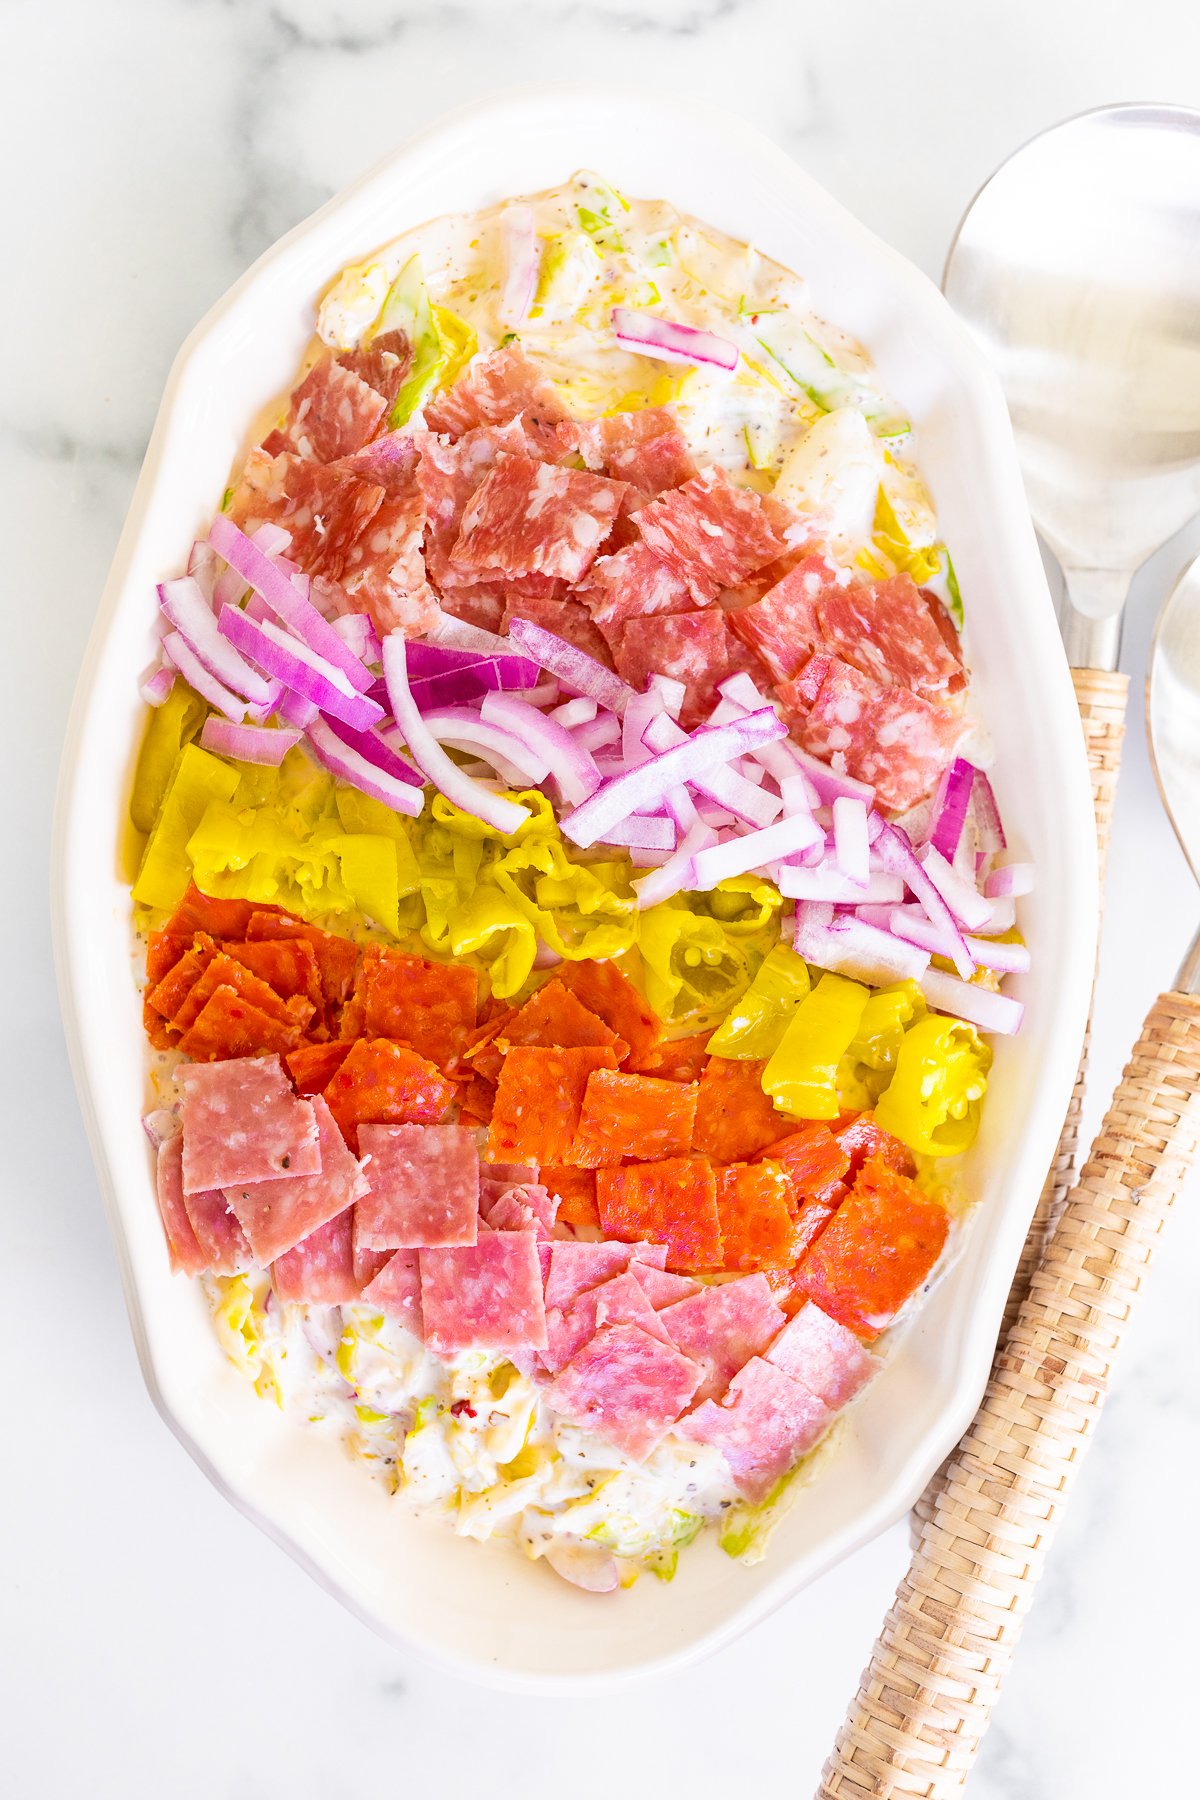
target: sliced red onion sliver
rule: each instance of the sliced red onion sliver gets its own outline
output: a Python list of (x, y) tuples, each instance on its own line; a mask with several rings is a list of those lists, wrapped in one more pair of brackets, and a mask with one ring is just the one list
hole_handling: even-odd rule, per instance
[(484, 697), (481, 708), (482, 719), (508, 732), (543, 756), (565, 802), (576, 806), (590, 796), (600, 784), (601, 778), (593, 758), (565, 728), (541, 712), (527, 700), (512, 694), (490, 693)]
[(982, 1030), (1000, 1035), (1013, 1035), (1020, 1027), (1024, 1010), (1023, 1004), (1012, 997), (961, 980), (942, 971), (929, 968), (918, 979), (927, 1002), (932, 1009), (958, 1017), (975, 1025)]
[(931, 844), (922, 847), (916, 854), (922, 869), (961, 926), (971, 929), (979, 929), (986, 922), (990, 910), (986, 899), (956, 871)]
[(973, 935), (966, 938), (967, 946), (976, 964), (1004, 974), (1010, 973), (1017, 974), (1027, 973), (1032, 965), (1031, 953), (1026, 945), (1013, 942), (997, 942)]
[(332, 732), (350, 750), (354, 751), (370, 765), (390, 778), (420, 789), (424, 787), (424, 777), (405, 756), (390, 746), (376, 730), (359, 731), (336, 719), (328, 719), (324, 722)]
[(967, 819), (977, 772), (974, 766), (958, 756), (942, 776), (935, 799), (927, 840), (947, 861), (952, 863), (957, 853)]
[(514, 776), (523, 783), (540, 784), (549, 774), (549, 765), (544, 753), (523, 741), (507, 729), (482, 720), (477, 711), (469, 706), (434, 708), (422, 716), (430, 732), (439, 743), (474, 752), (493, 765), (508, 780)]
[(157, 586), (159, 604), (163, 615), (222, 686), (253, 702), (264, 702), (270, 697), (269, 683), (219, 631), (218, 622), (194, 578), (186, 576)]
[(430, 629), (421, 647), (471, 651), (479, 655), (490, 656), (521, 653), (515, 643), (508, 638), (461, 620), (448, 613), (442, 615)]
[(982, 933), (991, 936), (1011, 931), (1016, 925), (1016, 900), (1011, 896), (999, 896), (989, 901), (989, 914), (987, 920), (977, 929)]
[(656, 757), (653, 761), (606, 781), (596, 793), (561, 821), (562, 832), (582, 848), (601, 840), (608, 829), (633, 812), (644, 812), (662, 803), (665, 794), (677, 785), (688, 782), (785, 733), (786, 727), (775, 712), (765, 708), (761, 713), (746, 716), (743, 720), (714, 728), (699, 728), (686, 742)]
[(617, 341), (641, 354), (664, 360), (716, 367), (728, 371), (736, 369), (739, 359), (739, 348), (730, 340), (697, 328), (661, 318), (653, 314), (617, 306), (612, 310), (612, 322)]
[(575, 728), (573, 734), (579, 744), (593, 754), (597, 751), (621, 743), (621, 720), (612, 712), (604, 712), (593, 720)]
[(598, 708), (595, 700), (587, 696), (577, 696), (556, 707), (550, 715), (553, 719), (565, 729), (573, 730), (581, 725), (588, 724), (596, 719)]
[(1033, 892), (1035, 872), (1034, 865), (1027, 862), (1003, 865), (992, 870), (985, 879), (983, 892), (988, 899), (1003, 897), (1020, 897)]
[(400, 780), (344, 741), (328, 720), (317, 718), (309, 728), (308, 742), (318, 761), (330, 772), (394, 811), (413, 817), (420, 815), (424, 805), (424, 791), (421, 785), (413, 785), (407, 774)]
[(626, 846), (631, 867), (636, 869), (655, 870), (664, 866), (675, 854), (674, 850), (652, 848), (645, 846)]
[(797, 953), (826, 970), (874, 985), (886, 985), (908, 979), (919, 979), (928, 966), (929, 954), (851, 915), (839, 915), (827, 926), (814, 925), (802, 919), (798, 909), (794, 946)]
[(691, 885), (692, 863), (694, 856), (718, 843), (716, 831), (702, 823), (696, 825), (683, 838), (674, 854), (660, 867), (645, 877), (633, 883), (638, 909), (642, 910), (658, 904)]
[[(634, 767), (649, 760), (653, 750), (645, 737), (653, 721), (667, 712), (662, 698), (652, 690), (634, 696), (628, 703), (622, 719), (621, 751), (626, 768)], [(682, 741), (685, 735), (680, 729), (672, 741)]]
[(383, 667), (393, 714), (413, 759), (425, 775), (452, 804), (481, 819), (506, 836), (514, 832), (532, 816), (528, 808), (493, 792), (464, 773), (449, 757), (414, 702), (408, 684), (404, 639), (392, 632), (383, 643)]
[(195, 580), (206, 600), (212, 606), (216, 587), (223, 565), (209, 544), (201, 539), (194, 542), (190, 551), (186, 571), (187, 575)]
[(313, 703), (285, 687), (279, 697), (276, 708), (277, 714), (291, 724), (305, 731), (319, 715), (319, 710)]
[(139, 683), (139, 694), (146, 703), (153, 707), (162, 706), (172, 691), (177, 671), (166, 664), (160, 663), (146, 672)]
[(501, 322), (513, 330), (526, 323), (536, 293), (540, 260), (534, 214), (531, 206), (521, 204), (506, 207), (501, 217), (500, 232), (504, 270), (504, 279), (498, 311)]
[(364, 693), (352, 692), (346, 674), (326, 662), (302, 640), (290, 638), (269, 620), (257, 624), (236, 607), (223, 606), (218, 622), (220, 632), (263, 670), (321, 710), (359, 729), (367, 729), (384, 718), (384, 709)]
[(603, 842), (621, 847), (670, 852), (675, 850), (677, 833), (674, 822), (669, 816), (632, 814), (612, 826), (605, 835)]
[(861, 886), (848, 880), (838, 869), (827, 864), (803, 867), (787, 861), (780, 867), (778, 883), (781, 893), (788, 898), (813, 901), (828, 901), (839, 905), (874, 906), (899, 902), (903, 899), (904, 883), (901, 877), (890, 872), (878, 871), (869, 874), (867, 883)]
[(210, 527), (209, 540), (215, 550), (258, 593), (287, 627), (325, 662), (338, 669), (356, 692), (365, 693), (375, 679), (321, 613), (302, 595), (294, 581), (225, 515), (217, 514)]
[[(677, 679), (655, 672), (649, 677), (648, 690), (658, 695), (662, 702), (662, 707), (673, 720), (678, 721), (686, 696), (686, 685)], [(710, 718), (710, 723), (715, 722)]]
[(1003, 850), (1008, 847), (992, 785), (987, 775), (981, 770), (977, 770), (972, 794), (971, 811), (980, 850), (989, 855)]
[(261, 726), (237, 724), (210, 715), (205, 721), (200, 738), (201, 747), (237, 760), (268, 767), (278, 767), (289, 750), (301, 740), (302, 732), (296, 728), (265, 728)]
[(602, 706), (621, 716), (635, 692), (612, 671), (580, 649), (529, 620), (514, 617), (509, 627), (509, 637), (518, 647), (571, 689), (594, 699)]
[(866, 887), (869, 874), (868, 809), (861, 799), (845, 795), (836, 797), (832, 805), (835, 857), (839, 870), (850, 882)]
[[(778, 781), (785, 813), (810, 813), (822, 803), (810, 779), (797, 768), (794, 772), (784, 776)], [(782, 750), (784, 746), (770, 746)]]
[(923, 913), (915, 914), (902, 907), (895, 907), (885, 928), (894, 935), (927, 951), (955, 961), (956, 968), (967, 979), (975, 967), (975, 959), (970, 953), (970, 939), (960, 939), (966, 954), (960, 948), (955, 936), (947, 928), (934, 925)]
[(207, 668), (180, 633), (172, 631), (163, 639), (163, 648), (182, 677), (200, 696), (232, 722), (241, 724), (246, 712), (246, 703), (242, 697), (231, 692)]
[(365, 663), (379, 663), (382, 651), (380, 640), (370, 619), (365, 613), (347, 613), (330, 620), (331, 628), (343, 641), (354, 656)]
[(710, 890), (724, 880), (731, 879), (824, 841), (819, 828), (809, 816), (793, 815), (763, 829), (747, 832), (696, 854), (693, 860), (693, 886), (702, 891)]
[[(688, 783), (696, 793), (712, 800), (731, 814), (755, 829), (761, 829), (773, 823), (783, 810), (782, 797), (760, 790), (730, 767), (718, 767), (694, 776)], [(664, 712), (658, 712), (651, 718), (642, 735), (646, 746), (659, 754), (688, 742), (688, 735)], [(750, 715), (742, 713), (735, 718), (726, 717), (721, 723), (735, 724)]]
[[(945, 934), (946, 940), (954, 946), (952, 954), (957, 968), (968, 976), (974, 966), (966, 946), (959, 922), (925, 865), (918, 857), (905, 833), (897, 826), (881, 824), (875, 836), (873, 852), (886, 871), (900, 876), (924, 909), (932, 924)], [(957, 881), (947, 863), (927, 845), (921, 855), (935, 858), (947, 877)]]

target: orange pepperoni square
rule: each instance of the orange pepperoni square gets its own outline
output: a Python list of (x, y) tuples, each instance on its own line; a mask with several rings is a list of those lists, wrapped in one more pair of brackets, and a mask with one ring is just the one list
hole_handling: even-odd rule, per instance
[(531, 1046), (518, 1046), (507, 1052), (501, 1072), (489, 1132), (486, 1160), (493, 1163), (541, 1165), (567, 1162), (580, 1118), (588, 1079), (597, 1068), (615, 1068), (616, 1057), (607, 1046), (576, 1047), (563, 1050)]
[(358, 945), (349, 940), (281, 912), (255, 911), (248, 920), (245, 939), (250, 943), (290, 939), (304, 941), (313, 946), (327, 1008), (336, 1009), (346, 1001), (353, 985), (359, 957)]
[(406, 1043), (448, 1074), (457, 1070), (476, 1024), (478, 978), (474, 970), (464, 966), (438, 963), (374, 944), (365, 949), (354, 996), (360, 1008), (362, 1035), (386, 1037)]
[(806, 1198), (828, 1196), (837, 1190), (850, 1169), (850, 1153), (826, 1123), (813, 1121), (771, 1143), (762, 1154), (783, 1165), (792, 1183), (794, 1208), (798, 1209)]
[(219, 986), (231, 987), (245, 1002), (286, 1026), (298, 1026), (295, 1042), (312, 1019), (314, 1010), (310, 1002), (297, 998), (285, 1001), (240, 962), (222, 951), (210, 959), (196, 981), (192, 984), (171, 1021), (176, 1030), (186, 1033)]
[(259, 909), (254, 903), (239, 898), (222, 898), (205, 895), (192, 882), (187, 889), (176, 910), (164, 927), (166, 933), (190, 937), (197, 931), (205, 932), (215, 938), (244, 939), (250, 917)]
[(588, 1081), (579, 1125), (568, 1160), (584, 1168), (615, 1167), (628, 1158), (644, 1163), (684, 1155), (690, 1150), (697, 1103), (697, 1087), (636, 1074), (598, 1069)]
[(694, 1083), (700, 1079), (709, 1060), (707, 1042), (712, 1033), (708, 1030), (685, 1037), (663, 1042), (636, 1066), (636, 1072), (652, 1075), (665, 1079)]
[(574, 1227), (599, 1227), (600, 1221), (596, 1198), (596, 1176), (594, 1170), (566, 1165), (554, 1165), (540, 1168), (540, 1183), (560, 1201), (556, 1220)]
[(273, 1016), (247, 1000), (232, 986), (221, 984), (216, 986), (179, 1040), (178, 1047), (186, 1056), (197, 1062), (224, 1060), (291, 1050), (298, 1044), (302, 1028), (297, 1022)]
[(726, 1164), (746, 1161), (794, 1128), (786, 1117), (777, 1111), (760, 1084), (765, 1061), (712, 1058), (707, 1064), (701, 1077), (693, 1142), (696, 1149), (717, 1163)]
[(791, 1205), (793, 1187), (782, 1165), (771, 1160), (749, 1164), (736, 1164), (715, 1170), (717, 1208), (724, 1245), (724, 1267), (730, 1270), (749, 1271), (790, 1267), (800, 1251), (800, 1233)]
[(869, 1342), (892, 1322), (912, 1293), (926, 1280), (942, 1252), (949, 1227), (946, 1208), (877, 1156), (866, 1160), (853, 1188), (799, 1265), (796, 1284), (827, 1313)]
[(627, 1242), (650, 1241), (667, 1245), (667, 1267), (674, 1270), (719, 1269), (723, 1264), (723, 1249), (713, 1169), (704, 1157), (687, 1157), (597, 1171), (597, 1201), (602, 1227), (608, 1235)]
[(301, 1046), (285, 1058), (289, 1073), (299, 1093), (303, 1095), (321, 1094), (349, 1054), (350, 1044), (335, 1042)]
[(357, 1126), (362, 1123), (440, 1123), (455, 1097), (455, 1085), (432, 1063), (407, 1046), (385, 1038), (357, 1039), (324, 1090), (324, 1097), (348, 1145), (358, 1153)]
[(639, 1065), (663, 1040), (665, 1027), (633, 983), (613, 961), (582, 960), (564, 963), (557, 971), (557, 977), (585, 1006), (598, 1015), (629, 1047), (629, 1059)]

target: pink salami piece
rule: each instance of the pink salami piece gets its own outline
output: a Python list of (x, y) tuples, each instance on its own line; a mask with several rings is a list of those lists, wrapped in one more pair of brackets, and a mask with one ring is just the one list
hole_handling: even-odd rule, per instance
[(880, 1359), (869, 1352), (854, 1334), (809, 1301), (794, 1315), (765, 1353), (765, 1359), (802, 1384), (834, 1412), (849, 1403), (881, 1367)]
[(405, 1249), (395, 1252), (363, 1288), (361, 1298), (399, 1322), (419, 1338), (423, 1336), (419, 1252)]
[(694, 1394), (702, 1372), (688, 1357), (635, 1324), (616, 1323), (603, 1326), (557, 1374), (544, 1392), (548, 1404), (574, 1424), (595, 1430), (636, 1461), (641, 1461), (651, 1452)]
[(501, 1350), (522, 1347), (543, 1350), (546, 1344), (546, 1322), (537, 1242), (531, 1232), (485, 1231), (471, 1247), (420, 1250), (421, 1296), (425, 1341), (439, 1355), (471, 1347)]
[(214, 1189), (184, 1194), (184, 1204), (193, 1233), (203, 1255), (206, 1268), (217, 1274), (237, 1273), (254, 1266), (255, 1258), (239, 1223), (221, 1191)]
[(625, 481), (648, 498), (686, 482), (698, 473), (686, 439), (669, 408), (657, 407), (615, 413), (587, 422), (573, 422), (561, 428), (564, 444), (581, 454), (588, 468)]
[(223, 1195), (242, 1227), (258, 1262), (264, 1267), (364, 1195), (368, 1185), (358, 1162), (347, 1146), (323, 1098), (315, 1095), (310, 1102), (317, 1120), (321, 1165), (317, 1173), (306, 1176), (289, 1175), (250, 1183), (227, 1185)]
[(315, 365), (292, 393), (287, 420), (279, 432), (271, 435), (272, 450), (283, 444), (303, 457), (326, 464), (356, 452), (372, 438), (382, 422), (387, 404), (383, 396), (342, 361), (326, 357)]
[(733, 631), (757, 654), (777, 682), (790, 679), (813, 652), (821, 637), (817, 606), (823, 595), (841, 580), (849, 582), (849, 575), (840, 575), (821, 555), (805, 555), (796, 565), (756, 601), (728, 614)]
[(182, 1174), (184, 1194), (287, 1176), (296, 1177), (318, 1174), (322, 1165), (317, 1118), (311, 1101), (296, 1098), (277, 1055), (258, 1058), (236, 1058), (221, 1062), (181, 1064), (178, 1074), (184, 1091), (180, 1112), (183, 1130)]
[[(372, 1251), (363, 1249), (354, 1241), (353, 1248), (353, 1271), (361, 1293), (369, 1285), (392, 1258), (393, 1253), (389, 1251)], [(407, 1253), (413, 1255), (415, 1268), (415, 1253)]]
[(908, 574), (902, 573), (882, 582), (853, 581), (826, 586), (817, 605), (822, 646), (883, 686), (898, 685), (924, 696), (947, 694), (962, 679), (962, 657), (951, 647), (933, 617), (929, 604)]
[[(506, 633), (514, 618), (529, 620), (577, 647), (607, 667), (612, 665), (609, 645), (583, 604), (573, 597), (562, 599), (547, 597), (542, 598), (510, 592), (506, 600), (503, 616), (503, 628)], [(458, 590), (454, 590), (446, 605), (451, 606)]]
[(839, 659), (816, 656), (811, 674), (806, 665), (796, 679), (779, 687), (780, 701), (793, 724), (798, 741), (813, 754), (830, 761), (840, 756), (834, 767), (856, 773), (859, 754), (869, 741), (872, 733), (872, 708), (881, 691), (871, 679)]
[(557, 1372), (606, 1325), (624, 1323), (636, 1325), (658, 1340), (669, 1344), (672, 1340), (631, 1265), (630, 1269), (581, 1294), (567, 1310), (551, 1309), (547, 1314), (547, 1347), (542, 1357), (550, 1373)]
[(859, 747), (851, 773), (875, 788), (878, 802), (896, 812), (903, 812), (931, 793), (970, 725), (959, 713), (896, 686), (883, 693), (871, 707), (869, 736)]
[(195, 1275), (208, 1268), (208, 1258), (193, 1229), (184, 1200), (182, 1181), (182, 1135), (178, 1133), (160, 1143), (157, 1155), (157, 1198), (167, 1243), (171, 1271)]
[(739, 1489), (750, 1502), (759, 1503), (796, 1461), (820, 1439), (833, 1417), (831, 1410), (805, 1387), (765, 1360), (755, 1356), (734, 1376), (722, 1403), (706, 1400), (680, 1420), (676, 1428), (681, 1435), (716, 1447), (724, 1456)]
[(385, 489), (345, 471), (284, 453), (271, 458), (261, 449), (250, 453), (230, 502), (229, 516), (248, 533), (264, 522), (276, 523), (290, 532), (288, 555), (306, 574), (340, 580), (350, 552), (383, 503)]
[(479, 1163), (475, 1134), (460, 1124), (365, 1124), (359, 1126), (359, 1144), (369, 1191), (358, 1203), (355, 1222), (355, 1243), (362, 1251), (475, 1244), (478, 1229)]
[(341, 459), (335, 466), (339, 471), (380, 486), (389, 494), (410, 491), (416, 478), (418, 451), (412, 432), (408, 428), (385, 433), (351, 455)]
[(690, 1277), (659, 1269), (636, 1258), (630, 1265), (630, 1273), (637, 1278), (653, 1308), (659, 1310), (702, 1291), (701, 1284)]
[(704, 1378), (697, 1392), (697, 1400), (718, 1399), (726, 1391), (734, 1375), (750, 1358), (762, 1354), (778, 1335), (787, 1318), (773, 1298), (765, 1276), (757, 1272), (728, 1283), (704, 1287), (699, 1292), (664, 1308), (660, 1316), (674, 1343), (704, 1370)]
[(552, 385), (544, 379), (519, 347), (514, 345), (475, 357), (450, 391), (435, 398), (424, 411), (429, 429), (457, 439), (476, 426), (503, 424), (522, 413), (530, 414), (530, 426), (553, 445), (555, 427), (569, 417)]
[(555, 1241), (551, 1246), (549, 1270), (545, 1286), (545, 1299), (547, 1308), (567, 1309), (579, 1295), (625, 1270), (631, 1261), (632, 1250), (629, 1245), (612, 1241), (594, 1242), (582, 1241)]
[(367, 613), (380, 636), (399, 629), (407, 638), (424, 634), (439, 616), (439, 605), (426, 577), (423, 543), (426, 522), (423, 499), (415, 483), (407, 490), (389, 492), (357, 541), (348, 547), (340, 581), (354, 611)]
[(617, 672), (637, 693), (642, 691), (650, 674), (658, 672), (684, 683), (686, 690), (679, 721), (687, 729), (706, 717), (716, 700), (715, 686), (729, 672), (729, 640), (725, 614), (717, 607), (704, 610), (660, 615), (627, 623), (614, 653)]
[(354, 1267), (352, 1209), (348, 1209), (322, 1225), (274, 1261), (271, 1266), (272, 1287), (280, 1300), (322, 1305), (342, 1305), (360, 1297), (360, 1281)]
[(613, 525), (626, 492), (625, 484), (521, 456), (501, 456), (467, 503), (451, 559), (455, 567), (466, 572), (496, 578), (542, 574), (574, 582), (583, 577)]
[[(425, 551), (429, 576), (440, 592), (479, 586), (478, 578), (453, 567), (450, 560), (467, 504), (501, 454), (529, 454), (529, 442), (519, 418), (499, 427), (480, 427), (451, 442), (425, 432), (417, 436), (418, 456), (416, 478), (427, 516)], [(493, 583), (489, 589), (502, 604), (503, 587)]]
[(596, 560), (584, 582), (574, 591), (573, 598), (585, 606), (598, 629), (610, 645), (615, 645), (627, 621), (656, 614), (692, 612), (694, 604), (687, 582), (677, 569), (640, 541)]
[(381, 394), (387, 409), (392, 406), (412, 366), (413, 354), (409, 338), (399, 329), (380, 334), (366, 347), (360, 347), (339, 356), (339, 364)]
[(493, 1200), (487, 1213), (487, 1222), (492, 1230), (531, 1230), (540, 1241), (548, 1241), (552, 1236), (559, 1200), (540, 1184), (511, 1185)]
[(668, 491), (637, 511), (636, 522), (644, 542), (679, 569), (700, 604), (713, 599), (722, 588), (735, 587), (783, 552), (787, 543), (756, 492), (736, 486), (721, 467), (713, 465), (680, 487)]

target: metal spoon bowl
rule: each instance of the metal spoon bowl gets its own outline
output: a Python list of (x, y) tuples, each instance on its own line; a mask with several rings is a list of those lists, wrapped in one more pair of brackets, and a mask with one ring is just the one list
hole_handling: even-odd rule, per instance
[(1071, 613), (1063, 619), (1064, 640), (1073, 666), (1116, 667), (1121, 610), (1135, 569), (1200, 508), (1200, 112), (1167, 105), (1124, 105), (1084, 114), (1040, 134), (1007, 160), (973, 199), (951, 246), (942, 285), (999, 374), (1011, 413), (1030, 504), (1039, 531), (1063, 568)]

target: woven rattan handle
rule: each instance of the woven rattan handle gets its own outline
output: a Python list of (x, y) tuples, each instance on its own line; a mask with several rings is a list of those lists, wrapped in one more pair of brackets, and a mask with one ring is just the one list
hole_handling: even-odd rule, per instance
[(1200, 1133), (1200, 998), (1169, 992), (1152, 1009), (1092, 1153), (1068, 1199), (997, 1363), (976, 1420), (946, 1467), (944, 1484), (823, 1776), (820, 1796), (842, 1800), (907, 1796), (941, 1800), (961, 1793), (1014, 1651), (1051, 1539), (1100, 1411), (1130, 1313), (1145, 1280), (1171, 1202), (1194, 1158)]

